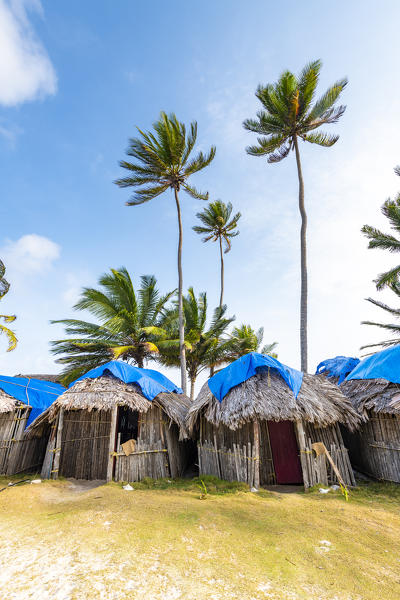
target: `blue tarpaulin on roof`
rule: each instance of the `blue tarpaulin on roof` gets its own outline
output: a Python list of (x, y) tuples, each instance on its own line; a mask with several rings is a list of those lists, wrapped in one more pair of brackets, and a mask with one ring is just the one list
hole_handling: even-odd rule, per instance
[(111, 361), (103, 365), (95, 368), (73, 382), (70, 387), (77, 381), (87, 378), (93, 379), (101, 376), (104, 374), (110, 373), (125, 383), (135, 383), (139, 385), (144, 396), (151, 401), (160, 393), (174, 392), (179, 394), (183, 393), (181, 389), (174, 384), (165, 376), (155, 370), (135, 367), (125, 362), (119, 361)]
[(0, 388), (5, 392), (14, 398), (33, 407), (32, 408), (27, 422), (27, 426), (56, 400), (58, 396), (64, 392), (65, 388), (59, 384), (47, 381), (29, 378), (13, 377), (0, 375)]
[(344, 380), (349, 373), (357, 366), (361, 359), (351, 357), (337, 356), (337, 357), (325, 360), (320, 363), (319, 364), (316, 371), (316, 374), (324, 374), (329, 378), (338, 377), (338, 384), (340, 385)]
[(220, 402), (233, 387), (242, 383), (250, 378), (260, 371), (265, 370), (272, 369), (278, 372), (292, 390), (296, 399), (300, 390), (303, 379), (303, 373), (284, 365), (276, 359), (270, 356), (252, 352), (245, 355), (235, 361), (223, 369), (208, 380), (208, 385), (212, 393)]
[(400, 345), (398, 345), (384, 350), (366, 358), (357, 365), (346, 378), (346, 380), (371, 379), (385, 379), (390, 382), (396, 383), (400, 383)]

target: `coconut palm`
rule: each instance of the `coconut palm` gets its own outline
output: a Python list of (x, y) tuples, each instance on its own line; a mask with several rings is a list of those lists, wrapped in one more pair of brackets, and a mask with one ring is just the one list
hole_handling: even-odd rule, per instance
[(237, 212), (231, 219), (232, 209), (232, 205), (229, 201), (227, 205), (220, 200), (211, 203), (201, 212), (196, 215), (203, 225), (199, 226), (194, 226), (193, 229), (196, 233), (204, 235), (203, 242), (207, 242), (211, 240), (214, 242), (219, 242), (220, 257), (220, 301), (219, 306), (222, 307), (224, 290), (224, 266), (223, 253), (228, 253), (231, 248), (231, 239), (239, 235), (239, 231), (236, 230), (238, 222), (241, 216), (241, 212)]
[[(382, 206), (381, 211), (388, 220), (391, 227), (397, 236), (385, 233), (378, 229), (368, 225), (364, 225), (361, 230), (369, 240), (368, 248), (372, 249), (377, 248), (387, 250), (392, 253), (396, 253), (400, 252), (400, 192), (394, 200), (387, 199)], [(381, 273), (375, 281), (377, 289), (379, 290), (398, 281), (400, 273), (400, 264), (388, 271)], [(396, 174), (400, 176), (400, 167), (395, 167)]]
[[(375, 353), (377, 346), (382, 349), (400, 344), (400, 310), (390, 307), (384, 303), (376, 300), (372, 298), (368, 298), (367, 301), (378, 307), (383, 309), (399, 321), (399, 323), (388, 323), (388, 324), (370, 321), (363, 321), (362, 324), (375, 326), (381, 328), (395, 336), (391, 338), (378, 343), (365, 345), (361, 347), (361, 349), (374, 348)], [(386, 284), (395, 294), (400, 299), (400, 283), (395, 281)]]
[(241, 324), (240, 326), (234, 327), (230, 335), (230, 341), (227, 353), (229, 362), (231, 362), (250, 352), (258, 352), (272, 356), (277, 358), (277, 354), (273, 352), (278, 343), (275, 342), (261, 346), (264, 334), (264, 328), (262, 327), (256, 331), (248, 324)]
[(197, 139), (197, 122), (191, 122), (189, 134), (184, 124), (180, 122), (174, 114), (168, 115), (162, 111), (159, 120), (153, 124), (154, 132), (144, 132), (138, 128), (139, 137), (130, 139), (127, 155), (133, 158), (135, 162), (121, 161), (120, 166), (129, 171), (129, 175), (114, 182), (121, 188), (134, 187), (136, 190), (126, 204), (130, 206), (140, 205), (153, 199), (169, 189), (173, 190), (177, 211), (179, 235), (178, 248), (178, 294), (181, 384), (186, 394), (186, 378), (184, 332), (182, 257), (182, 224), (179, 194), (181, 189), (185, 190), (192, 198), (208, 200), (208, 194), (201, 193), (188, 183), (188, 179), (194, 174), (209, 165), (215, 156), (215, 147), (211, 147), (209, 153), (198, 152), (194, 157), (190, 158)]
[[(16, 336), (14, 332), (10, 329), (4, 325), (0, 324), (0, 334), (5, 334), (8, 340), (8, 344), (7, 353), (15, 349), (18, 341)], [(4, 263), (0, 259), (0, 300), (8, 293), (10, 286), (9, 282), (5, 279), (5, 275), (6, 269)], [(2, 315), (1, 313), (0, 318), (6, 323), (10, 323), (16, 320), (16, 315)]]
[(299, 147), (299, 139), (328, 148), (337, 142), (339, 136), (316, 131), (320, 126), (337, 122), (345, 110), (345, 106), (334, 106), (347, 83), (346, 79), (339, 80), (331, 87), (314, 103), (314, 98), (322, 64), (318, 59), (306, 65), (298, 77), (289, 71), (285, 71), (276, 83), (258, 86), (256, 94), (263, 107), (258, 113), (256, 119), (248, 119), (244, 121), (244, 128), (258, 134), (258, 144), (247, 147), (247, 153), (256, 156), (266, 156), (269, 163), (279, 162), (288, 156), (291, 150), (295, 152), (299, 185), (299, 208), (301, 216), (301, 291), (300, 324), (301, 369), (307, 372), (307, 276), (306, 239), (307, 217), (304, 200), (304, 185)]
[(91, 369), (114, 359), (121, 359), (143, 368), (146, 360), (154, 359), (158, 355), (157, 341), (166, 337), (165, 332), (159, 325), (168, 301), (176, 292), (161, 295), (157, 287), (157, 282), (155, 276), (142, 276), (139, 288), (136, 292), (131, 278), (125, 267), (102, 275), (99, 279), (100, 288), (84, 288), (80, 299), (74, 306), (74, 310), (87, 310), (99, 321), (96, 323), (73, 319), (56, 320), (51, 322), (65, 325), (65, 332), (72, 337), (52, 342), (52, 353), (63, 356), (56, 361), (66, 366), (62, 373), (62, 382), (65, 386)]
[[(208, 305), (206, 293), (200, 293), (197, 298), (192, 286), (183, 298), (183, 306), (186, 326), (185, 331), (186, 361), (186, 367), (191, 386), (190, 397), (194, 400), (194, 390), (197, 377), (204, 370), (225, 362), (228, 343), (227, 339), (223, 337), (235, 317), (225, 317), (227, 309), (226, 305), (215, 308), (211, 322), (207, 325), (207, 317)], [(167, 333), (168, 339), (159, 341), (159, 361), (166, 366), (179, 366), (178, 313), (176, 307), (164, 312), (160, 325)]]

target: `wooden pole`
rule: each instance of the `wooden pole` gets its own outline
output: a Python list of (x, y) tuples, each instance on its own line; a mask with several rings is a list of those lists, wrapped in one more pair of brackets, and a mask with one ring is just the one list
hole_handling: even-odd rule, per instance
[(309, 475), (307, 465), (307, 461), (305, 453), (306, 451), (306, 447), (305, 434), (303, 424), (301, 420), (296, 420), (296, 425), (300, 454), (300, 460), (302, 468), (303, 476), (303, 480), (305, 489), (310, 488)]
[(110, 435), (109, 444), (109, 457), (107, 469), (107, 482), (112, 481), (115, 458), (113, 454), (115, 450), (116, 435), (117, 417), (118, 407), (119, 406), (115, 405), (112, 410), (111, 417)]
[(59, 474), (59, 469), (61, 452), (62, 440), (63, 421), (64, 415), (64, 409), (60, 408), (59, 412), (57, 432), (56, 446), (54, 450), (54, 456), (53, 467), (51, 471), (51, 475), (52, 479), (57, 479)]
[(259, 429), (259, 425), (258, 421), (254, 421), (253, 425), (254, 439), (254, 487), (258, 490), (260, 486), (260, 442)]

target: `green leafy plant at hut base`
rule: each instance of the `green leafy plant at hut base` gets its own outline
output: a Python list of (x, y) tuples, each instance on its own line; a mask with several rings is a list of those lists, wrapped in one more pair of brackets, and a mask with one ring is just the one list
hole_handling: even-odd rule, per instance
[(200, 499), (207, 499), (208, 493), (207, 488), (203, 480), (204, 479), (200, 479), (200, 484), (198, 487), (202, 490), (202, 494), (200, 495)]
[(247, 147), (247, 153), (254, 156), (266, 156), (268, 164), (279, 162), (288, 156), (291, 150), (295, 152), (299, 185), (299, 208), (301, 216), (301, 285), (300, 328), (301, 370), (307, 372), (308, 345), (307, 340), (307, 267), (306, 244), (307, 217), (304, 200), (304, 184), (299, 147), (299, 139), (328, 148), (337, 142), (339, 136), (315, 131), (321, 126), (338, 122), (345, 110), (345, 106), (334, 106), (347, 83), (347, 79), (340, 80), (331, 87), (314, 103), (314, 98), (322, 64), (319, 59), (306, 65), (298, 77), (289, 71), (285, 71), (276, 83), (258, 86), (256, 94), (262, 105), (256, 119), (248, 119), (244, 121), (244, 128), (259, 135), (257, 145)]
[(183, 234), (179, 193), (182, 189), (195, 199), (208, 200), (208, 193), (202, 193), (188, 183), (189, 178), (209, 165), (215, 157), (215, 149), (213, 145), (209, 152), (204, 155), (201, 151), (191, 158), (197, 137), (197, 122), (191, 122), (189, 134), (184, 124), (180, 122), (174, 114), (169, 115), (162, 111), (159, 118), (153, 125), (153, 132), (144, 132), (138, 128), (139, 137), (131, 138), (126, 152), (134, 161), (120, 161), (120, 166), (129, 171), (129, 175), (114, 182), (121, 188), (132, 187), (137, 188), (126, 204), (130, 206), (140, 205), (153, 199), (169, 189), (173, 190), (177, 212), (179, 234), (178, 249), (178, 295), (181, 386), (186, 395), (186, 369), (183, 300), (182, 245)]

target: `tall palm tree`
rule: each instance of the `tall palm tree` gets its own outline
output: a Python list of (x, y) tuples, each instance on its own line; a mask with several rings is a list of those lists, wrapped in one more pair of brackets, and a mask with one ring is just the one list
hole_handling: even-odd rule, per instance
[[(206, 293), (200, 293), (197, 298), (192, 286), (183, 298), (183, 305), (186, 325), (185, 329), (186, 361), (186, 367), (191, 386), (190, 397), (194, 400), (194, 391), (196, 379), (201, 372), (213, 366), (226, 362), (227, 339), (222, 338), (235, 317), (226, 317), (227, 305), (215, 308), (211, 322), (207, 326), (207, 317), (208, 305)], [(178, 314), (175, 307), (165, 312), (161, 321), (161, 327), (166, 330), (168, 339), (159, 341), (159, 361), (166, 366), (179, 366)]]
[(102, 275), (99, 279), (100, 288), (84, 288), (79, 301), (75, 304), (74, 309), (89, 311), (100, 323), (95, 323), (73, 319), (56, 320), (51, 322), (65, 325), (65, 332), (72, 337), (52, 342), (52, 353), (63, 356), (56, 361), (67, 366), (62, 373), (62, 383), (68, 384), (92, 368), (118, 358), (133, 363), (142, 368), (146, 360), (154, 359), (158, 354), (157, 340), (166, 338), (165, 332), (159, 325), (169, 299), (174, 295), (175, 290), (162, 296), (157, 288), (157, 282), (155, 276), (142, 276), (139, 290), (135, 291), (131, 277), (125, 267)]
[(182, 389), (186, 394), (186, 378), (184, 332), (182, 259), (182, 224), (179, 194), (181, 189), (187, 192), (191, 197), (204, 200), (208, 199), (208, 193), (204, 194), (189, 185), (188, 180), (193, 174), (200, 171), (210, 164), (216, 154), (214, 145), (206, 155), (199, 151), (194, 157), (190, 158), (197, 139), (197, 123), (192, 121), (188, 135), (185, 125), (179, 121), (174, 114), (168, 115), (161, 111), (160, 118), (153, 124), (154, 132), (144, 132), (138, 128), (139, 137), (131, 138), (126, 152), (135, 162), (120, 161), (120, 166), (129, 171), (129, 175), (114, 182), (121, 188), (130, 187), (137, 188), (126, 204), (130, 206), (140, 205), (153, 199), (169, 189), (173, 191), (176, 205), (179, 231), (178, 252), (178, 295), (181, 383)]
[[(10, 329), (4, 325), (0, 324), (0, 334), (5, 334), (8, 340), (8, 344), (7, 353), (15, 349), (18, 341), (16, 336), (14, 332)], [(5, 279), (5, 275), (6, 269), (4, 263), (0, 259), (0, 300), (8, 293), (10, 286), (9, 282)], [(16, 320), (16, 315), (2, 315), (1, 313), (0, 318), (6, 323), (10, 323)]]
[(196, 233), (205, 235), (202, 241), (207, 242), (211, 240), (214, 242), (219, 242), (220, 256), (220, 301), (219, 305), (221, 308), (223, 304), (224, 284), (224, 272), (223, 245), (224, 243), (224, 253), (228, 253), (231, 248), (231, 239), (239, 235), (239, 231), (236, 230), (238, 222), (241, 216), (241, 212), (237, 212), (231, 219), (232, 209), (232, 205), (229, 201), (227, 205), (220, 200), (211, 203), (201, 212), (196, 215), (203, 225), (201, 226), (194, 226), (193, 229)]
[(227, 351), (229, 362), (231, 362), (250, 352), (258, 352), (272, 356), (277, 358), (277, 354), (273, 350), (277, 347), (277, 342), (275, 342), (261, 346), (264, 334), (264, 328), (262, 327), (256, 331), (248, 324), (242, 324), (232, 329), (230, 336), (230, 343)]
[(306, 65), (298, 77), (289, 71), (285, 71), (276, 83), (258, 86), (256, 94), (263, 107), (258, 113), (256, 119), (248, 119), (244, 121), (245, 129), (259, 134), (257, 145), (247, 147), (248, 154), (256, 156), (267, 156), (267, 162), (276, 163), (287, 157), (292, 149), (295, 153), (299, 186), (299, 207), (301, 218), (301, 282), (300, 327), (301, 369), (307, 371), (308, 346), (307, 341), (307, 270), (306, 239), (307, 217), (304, 200), (304, 185), (298, 139), (329, 148), (337, 142), (339, 136), (315, 131), (322, 125), (336, 123), (345, 111), (345, 106), (334, 106), (347, 83), (347, 79), (340, 80), (331, 87), (314, 103), (314, 98), (322, 64), (319, 59)]
[[(398, 237), (394, 235), (384, 233), (378, 229), (368, 225), (364, 225), (361, 230), (369, 240), (368, 248), (372, 249), (377, 248), (387, 250), (392, 253), (396, 253), (400, 252), (400, 241), (399, 237), (400, 231), (400, 192), (394, 200), (387, 199), (382, 206), (381, 211), (385, 217), (389, 220), (390, 225)], [(398, 281), (400, 273), (400, 265), (378, 275), (378, 277), (375, 281), (377, 289), (380, 290), (384, 287), (392, 284)], [(400, 167), (395, 167), (396, 174), (400, 176)]]
[[(363, 321), (362, 324), (375, 326), (383, 329), (388, 332), (392, 333), (394, 337), (378, 343), (365, 345), (361, 347), (361, 349), (374, 348), (375, 353), (377, 346), (382, 349), (400, 344), (400, 323), (388, 323), (388, 324), (370, 321)], [(395, 319), (400, 320), (400, 309), (391, 308), (384, 303), (371, 298), (367, 298), (367, 301), (381, 308), (393, 316)], [(396, 294), (397, 298), (400, 298), (400, 283), (395, 281), (385, 284)]]

